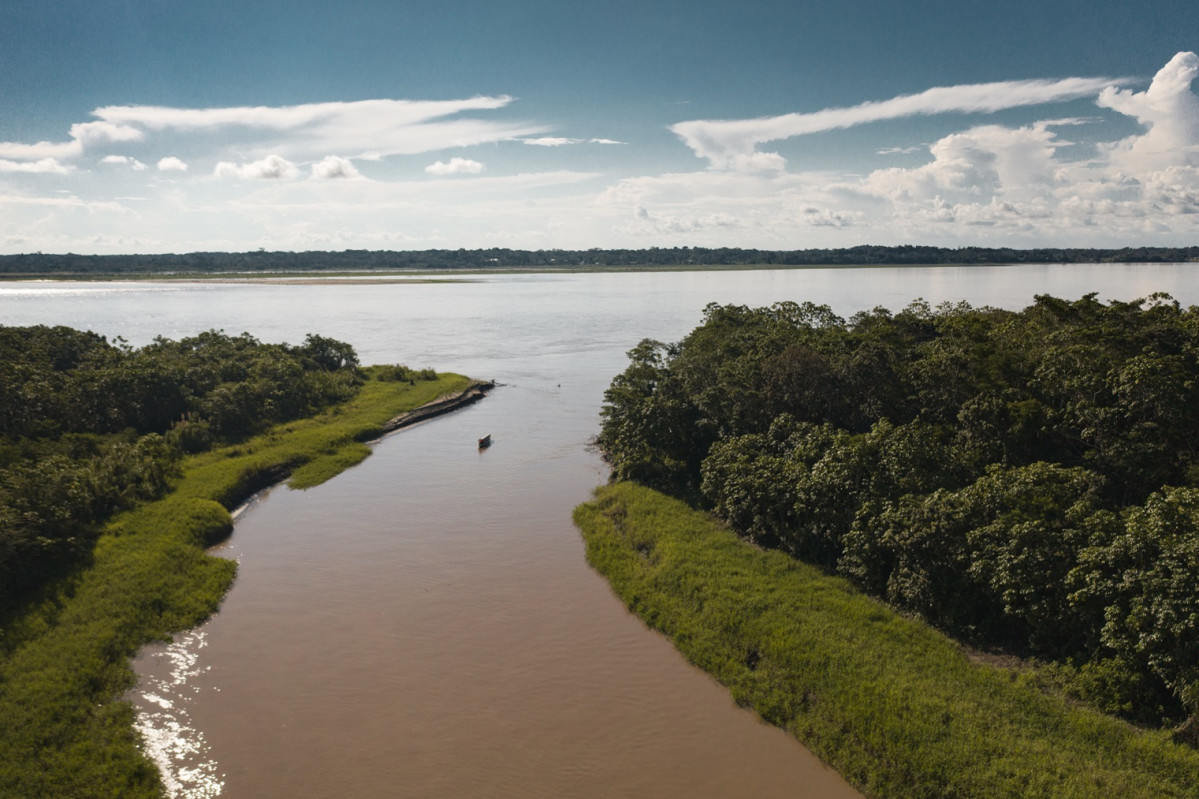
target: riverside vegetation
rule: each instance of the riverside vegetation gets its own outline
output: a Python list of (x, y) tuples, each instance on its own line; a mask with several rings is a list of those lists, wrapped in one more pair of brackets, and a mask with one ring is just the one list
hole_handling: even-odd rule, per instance
[[(790, 729), (869, 793), (881, 796), (1199, 796), (1199, 758), (1193, 750), (1199, 699), (1199, 313), (1160, 295), (1129, 303), (1039, 297), (1023, 312), (917, 302), (897, 314), (878, 307), (843, 321), (822, 305), (783, 303), (767, 308), (710, 305), (701, 326), (677, 344), (642, 341), (606, 394), (599, 443), (618, 479), (633, 480), (703, 508), (746, 542), (738, 547), (676, 505), (621, 489), (578, 511), (590, 558), (631, 606), (764, 716)], [(915, 619), (989, 654), (1024, 658), (1018, 670), (969, 665), (962, 649)], [(1123, 722), (1072, 706), (1084, 703)]]
[(133, 708), (119, 698), (135, 683), (129, 660), (141, 645), (195, 625), (214, 612), (233, 578), (236, 564), (203, 551), (232, 531), (231, 509), (256, 491), (290, 476), (293, 488), (314, 486), (368, 455), (366, 444), (392, 416), (469, 385), (468, 378), (394, 366), (362, 369), (350, 345), (311, 334), (301, 346), (262, 344), (249, 335), (230, 336), (214, 331), (178, 341), (158, 340), (140, 350), (67, 328), (0, 328), (0, 697), (0, 795), (15, 797), (161, 796), (162, 787), (156, 769), (141, 752), (132, 728)]

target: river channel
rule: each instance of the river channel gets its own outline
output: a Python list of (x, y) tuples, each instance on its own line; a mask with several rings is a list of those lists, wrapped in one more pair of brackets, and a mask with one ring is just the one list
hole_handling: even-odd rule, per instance
[[(1199, 302), (1195, 265), (1065, 266), (555, 274), (464, 276), (461, 282), (181, 283), (0, 283), (0, 324), (65, 324), (143, 345), (159, 334), (173, 339), (212, 328), (298, 344), (309, 331), (349, 341), (365, 363), (402, 363), (497, 380), (501, 385), (483, 402), (387, 437), (363, 464), (308, 492), (271, 489), (239, 513), (233, 537), (214, 553), (239, 561), (238, 578), (216, 617), (167, 646), (149, 647), (139, 659), (138, 723), (174, 797), (849, 797), (858, 795), (796, 742), (733, 703), (727, 692), (629, 614), (587, 563), (569, 514), (608, 474), (587, 441), (596, 433), (604, 389), (641, 337), (677, 341), (698, 323), (707, 302), (765, 305), (782, 300), (826, 302), (842, 317), (882, 304), (896, 311), (917, 297), (1020, 309), (1039, 293), (1127, 300), (1164, 290), (1186, 304)], [(475, 441), (491, 433), (494, 446), (479, 452)]]

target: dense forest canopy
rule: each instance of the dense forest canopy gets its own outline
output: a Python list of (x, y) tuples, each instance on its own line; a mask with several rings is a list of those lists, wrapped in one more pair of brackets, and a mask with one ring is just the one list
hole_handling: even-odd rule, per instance
[(85, 561), (103, 520), (115, 511), (160, 495), (168, 488), (179, 455), (252, 434), (270, 424), (302, 417), (351, 396), (361, 381), (356, 354), (350, 344), (311, 334), (302, 345), (264, 344), (246, 333), (235, 337), (214, 330), (177, 341), (160, 338), (140, 349), (67, 327), (0, 327), (0, 607), (16, 601)]
[(1199, 247), (1133, 247), (1118, 249), (1027, 249), (966, 247), (950, 248), (923, 246), (862, 246), (839, 249), (809, 249), (782, 251), (730, 248), (689, 248), (553, 250), (512, 250), (507, 248), (408, 251), (268, 252), (129, 255), (23, 254), (0, 256), (0, 276), (69, 276), (171, 273), (202, 274), (206, 273), (458, 269), (679, 267), (700, 266), (782, 266), (1079, 263), (1108, 262), (1131, 263), (1199, 261)]
[(709, 305), (701, 325), (677, 344), (646, 340), (629, 353), (631, 363), (606, 392), (598, 441), (617, 478), (631, 479), (706, 506), (745, 538), (843, 574), (867, 591), (978, 646), (998, 648), (1046, 661), (1075, 694), (1106, 710), (1146, 723), (1176, 722), (1199, 715), (1199, 308), (1182, 308), (1166, 295), (1104, 305), (1091, 295), (1072, 302), (1043, 295), (1022, 312), (916, 302), (896, 314), (880, 307), (844, 320), (823, 305), (782, 303), (767, 308)]

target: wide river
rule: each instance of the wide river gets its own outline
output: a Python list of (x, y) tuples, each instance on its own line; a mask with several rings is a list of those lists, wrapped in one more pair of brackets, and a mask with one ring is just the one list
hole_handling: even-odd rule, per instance
[[(217, 616), (171, 645), (148, 648), (138, 662), (140, 727), (174, 797), (849, 797), (857, 794), (792, 739), (734, 705), (727, 692), (629, 614), (587, 563), (569, 514), (608, 473), (588, 444), (596, 432), (603, 391), (640, 338), (677, 341), (696, 325), (707, 302), (764, 305), (783, 300), (825, 302), (842, 316), (881, 305), (898, 310), (917, 297), (1021, 309), (1039, 292), (1072, 299), (1093, 291), (1103, 299), (1129, 300), (1164, 290), (1186, 305), (1199, 303), (1198, 264), (831, 269), (470, 276), (469, 282), (327, 282), (316, 284), (0, 282), (0, 324), (65, 324), (143, 345), (159, 335), (174, 339), (213, 328), (296, 344), (310, 331), (351, 342), (364, 363), (405, 363), (502, 382), (484, 402), (386, 438), (365, 463), (308, 492), (273, 489), (239, 514), (234, 535), (217, 553), (239, 561), (239, 576)], [(490, 432), (495, 445), (480, 453), (474, 441)]]

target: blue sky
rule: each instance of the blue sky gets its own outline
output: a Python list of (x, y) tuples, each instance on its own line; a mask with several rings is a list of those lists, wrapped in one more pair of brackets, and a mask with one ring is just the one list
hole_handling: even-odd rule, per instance
[(164, 252), (236, 250), (737, 246), (781, 249), (905, 243), (1026, 247), (1188, 245), (1199, 243), (1199, 2), (1009, 2), (608, 2), (300, 2), (6, 0), (0, 34), (0, 252)]

